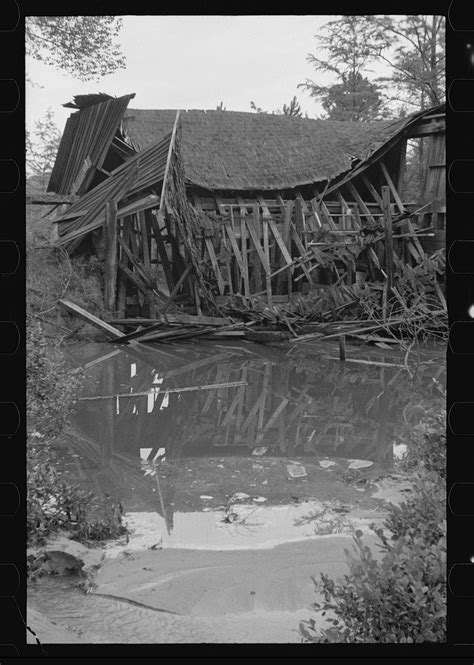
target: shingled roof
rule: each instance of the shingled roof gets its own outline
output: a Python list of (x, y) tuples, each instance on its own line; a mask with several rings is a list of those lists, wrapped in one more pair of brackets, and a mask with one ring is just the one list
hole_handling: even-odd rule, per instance
[[(180, 117), (182, 131), (182, 155), (187, 181), (210, 190), (266, 190), (285, 189), (328, 180), (349, 170), (354, 158), (363, 160), (397, 132), (406, 120), (360, 123), (312, 119), (301, 119), (278, 115), (226, 111), (182, 110)], [(125, 135), (135, 148), (140, 150), (152, 144), (171, 131), (177, 110), (154, 110), (128, 109), (125, 113), (122, 125)]]

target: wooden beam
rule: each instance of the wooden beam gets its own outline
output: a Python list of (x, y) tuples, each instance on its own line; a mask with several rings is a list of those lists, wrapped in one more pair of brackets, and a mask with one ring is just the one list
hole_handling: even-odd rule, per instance
[(117, 210), (117, 204), (113, 201), (107, 201), (104, 225), (103, 229), (105, 244), (105, 266), (104, 279), (105, 277), (104, 292), (105, 308), (110, 312), (115, 312), (115, 307), (117, 272), (117, 220), (116, 216)]
[(368, 208), (352, 182), (349, 181), (347, 184), (348, 187), (355, 199), (358, 204), (370, 221), (372, 221), (375, 225), (376, 221), (374, 217), (373, 217)]
[[(241, 241), (241, 248), (243, 267), (243, 274), (244, 290), (245, 296), (250, 296), (250, 290), (249, 273), (248, 264), (247, 241), (246, 220), (245, 215), (241, 215), (240, 221)], [(223, 290), (221, 294), (223, 296)]]
[(166, 281), (170, 292), (174, 289), (175, 282), (172, 269), (163, 239), (161, 233), (161, 229), (159, 225), (159, 222), (153, 214), (150, 211), (147, 216), (150, 221), (152, 230), (156, 243)]
[(272, 307), (272, 297), (271, 274), (271, 268), (269, 248), (268, 225), (268, 221), (264, 216), (263, 223), (263, 239), (264, 251), (270, 270), (266, 275), (266, 281), (267, 301), (269, 306)]
[(378, 193), (373, 185), (370, 181), (365, 172), (360, 175), (362, 179), (369, 192), (370, 192), (374, 200), (379, 206), (382, 210), (383, 208), (383, 202), (381, 197)]
[(384, 213), (385, 246), (385, 252), (387, 276), (387, 295), (390, 296), (393, 286), (394, 266), (392, 230), (392, 223), (390, 201), (390, 194), (389, 187), (383, 185), (382, 190)]
[(178, 110), (176, 114), (169, 146), (163, 181), (160, 199), (160, 207), (159, 209), (162, 214), (164, 213), (164, 209), (166, 198), (166, 187), (169, 175), (169, 173), (171, 158), (174, 147), (176, 136), (179, 119), (180, 111)]
[(401, 214), (405, 212), (404, 206), (387, 169), (383, 161), (380, 159), (380, 166), (384, 175), (391, 192), (392, 192), (394, 199)]
[(106, 323), (97, 317), (89, 313), (79, 306), (66, 299), (63, 299), (58, 301), (61, 306), (93, 326), (107, 333), (110, 337), (118, 339), (124, 336), (123, 333), (112, 326)]

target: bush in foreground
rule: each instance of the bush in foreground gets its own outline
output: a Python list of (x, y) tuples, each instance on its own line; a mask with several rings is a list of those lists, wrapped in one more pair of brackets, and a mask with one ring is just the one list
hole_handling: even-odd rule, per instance
[(54, 463), (57, 459), (50, 443), (63, 434), (76, 395), (80, 388), (82, 380), (81, 374), (70, 370), (64, 362), (60, 349), (54, 349), (52, 353), (38, 320), (28, 316), (27, 325), (27, 540), (29, 546), (43, 544), (48, 536), (60, 531), (66, 531), (70, 538), (83, 542), (102, 540), (119, 536), (126, 531), (122, 523), (122, 510), (120, 504), (115, 503), (109, 495), (99, 498), (62, 479)]
[(398, 506), (391, 505), (382, 529), (373, 528), (379, 539), (383, 557), (375, 558), (371, 548), (363, 543), (362, 532), (355, 533), (355, 554), (347, 551), (349, 572), (339, 584), (322, 573), (320, 582), (313, 580), (318, 591), (322, 592), (324, 603), (312, 606), (324, 615), (329, 612), (332, 617), (329, 628), (318, 630), (314, 617), (299, 624), (303, 642), (372, 642), (383, 643), (442, 642), (446, 640), (446, 559), (445, 468), (444, 464), (446, 441), (444, 433), (438, 429), (434, 430), (419, 436), (413, 450), (407, 454), (406, 463), (415, 473), (413, 491), (409, 499)]

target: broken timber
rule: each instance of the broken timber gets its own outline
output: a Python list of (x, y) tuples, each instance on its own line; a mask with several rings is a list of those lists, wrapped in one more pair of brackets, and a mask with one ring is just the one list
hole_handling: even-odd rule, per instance
[(68, 300), (59, 300), (59, 304), (64, 308), (93, 326), (101, 330), (114, 339), (120, 339), (125, 335), (121, 331), (91, 314), (84, 309)]

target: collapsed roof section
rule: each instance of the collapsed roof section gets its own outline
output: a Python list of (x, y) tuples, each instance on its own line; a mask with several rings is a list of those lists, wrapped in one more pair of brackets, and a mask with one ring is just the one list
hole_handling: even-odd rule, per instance
[[(82, 194), (109, 175), (110, 170), (135, 152), (122, 139), (119, 127), (124, 113), (130, 100), (135, 97), (134, 93), (118, 98), (109, 98), (105, 95), (84, 95), (75, 97), (74, 102), (64, 105), (69, 108), (78, 108), (79, 110), (71, 114), (66, 123), (47, 191), (59, 194)], [(109, 155), (112, 144), (116, 155)], [(105, 164), (108, 157), (109, 164)]]

